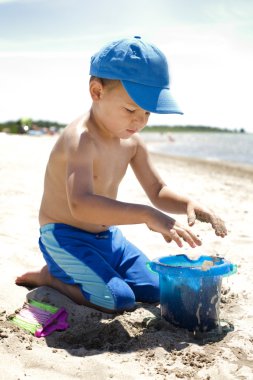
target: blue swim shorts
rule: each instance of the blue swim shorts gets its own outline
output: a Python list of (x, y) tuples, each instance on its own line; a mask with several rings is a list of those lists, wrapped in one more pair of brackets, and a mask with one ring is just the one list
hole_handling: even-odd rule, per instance
[(92, 233), (64, 224), (57, 223), (55, 224), (47, 224), (41, 227), (40, 234), (39, 245), (48, 266), (49, 272), (55, 277), (67, 284), (77, 284), (80, 288), (85, 299), (95, 305), (116, 311), (132, 309), (136, 302), (146, 302), (151, 303), (159, 301), (159, 279), (157, 275), (149, 271), (146, 266), (148, 259), (142, 252), (125, 238), (120, 230), (116, 227), (111, 227), (107, 230), (99, 233)]

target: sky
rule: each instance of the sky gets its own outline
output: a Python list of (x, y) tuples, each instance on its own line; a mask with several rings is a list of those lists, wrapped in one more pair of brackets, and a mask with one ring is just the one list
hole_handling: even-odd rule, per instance
[(104, 45), (110, 41), (139, 35), (144, 39), (157, 45), (166, 55), (169, 63), (171, 82), (171, 91), (185, 115), (151, 115), (149, 124), (178, 125), (202, 125), (233, 129), (243, 128), (247, 131), (253, 132), (252, 94), (253, 84), (253, 0), (95, 0), (0, 0), (0, 122), (27, 117), (37, 120), (49, 120), (67, 124), (88, 110), (91, 104), (88, 88), (90, 57)]

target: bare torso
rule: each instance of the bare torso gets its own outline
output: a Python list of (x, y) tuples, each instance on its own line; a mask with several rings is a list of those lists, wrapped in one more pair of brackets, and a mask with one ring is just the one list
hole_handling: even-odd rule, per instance
[[(92, 232), (97, 232), (105, 230), (109, 227), (104, 225), (89, 224), (84, 219), (81, 223), (73, 217), (69, 205), (66, 187), (66, 176), (68, 155), (66, 146), (71, 138), (77, 149), (84, 131), (89, 134), (85, 126), (85, 118), (83, 117), (78, 119), (66, 128), (57, 141), (50, 155), (45, 174), (44, 191), (40, 208), (39, 219), (40, 225), (51, 223), (62, 223), (77, 227)], [(93, 162), (93, 190), (95, 194), (104, 196), (112, 199), (116, 199), (119, 185), (126, 172), (128, 165), (135, 153), (136, 147), (136, 138), (125, 139), (117, 139), (107, 140), (92, 134), (92, 139), (95, 140), (96, 149), (99, 153)], [(83, 155), (88, 154), (84, 150)]]

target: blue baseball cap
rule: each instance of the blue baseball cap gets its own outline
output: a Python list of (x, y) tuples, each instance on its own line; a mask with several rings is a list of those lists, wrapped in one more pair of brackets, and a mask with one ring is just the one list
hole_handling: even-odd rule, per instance
[(143, 109), (150, 112), (164, 114), (183, 114), (174, 100), (171, 94), (170, 87), (168, 64), (166, 57), (157, 47), (152, 44), (145, 42), (139, 35), (132, 38), (118, 40), (110, 43), (105, 46), (99, 51), (91, 57), (90, 71), (90, 75), (102, 78), (120, 80), (127, 93), (136, 104)]

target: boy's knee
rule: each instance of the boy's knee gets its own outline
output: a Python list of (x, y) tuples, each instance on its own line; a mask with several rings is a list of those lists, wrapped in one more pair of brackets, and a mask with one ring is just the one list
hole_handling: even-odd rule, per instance
[(119, 312), (124, 311), (131, 310), (134, 308), (135, 304), (135, 297), (134, 293), (130, 287), (122, 280), (118, 282), (118, 286), (114, 286), (114, 287), (110, 289), (114, 299), (114, 305), (115, 303), (114, 310), (115, 312)]
[(130, 291), (125, 291), (121, 293), (123, 294), (118, 294), (115, 301), (115, 311), (119, 311), (117, 312), (124, 311), (128, 311), (132, 310), (135, 306), (135, 296), (131, 289), (129, 288)]

